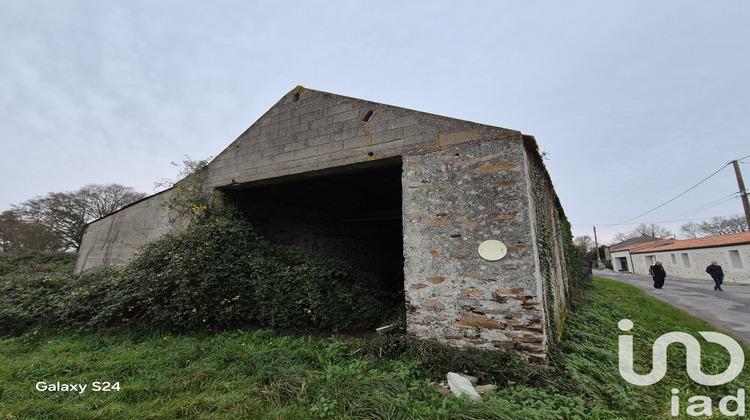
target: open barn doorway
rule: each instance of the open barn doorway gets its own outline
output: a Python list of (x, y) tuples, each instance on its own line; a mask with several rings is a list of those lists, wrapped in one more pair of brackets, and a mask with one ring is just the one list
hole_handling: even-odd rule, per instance
[(393, 158), (260, 181), (222, 189), (226, 198), (250, 219), (259, 233), (275, 243), (298, 246), (321, 256), (339, 259), (367, 274), (373, 283), (390, 293), (401, 293), (404, 287), (401, 185), (401, 157)]

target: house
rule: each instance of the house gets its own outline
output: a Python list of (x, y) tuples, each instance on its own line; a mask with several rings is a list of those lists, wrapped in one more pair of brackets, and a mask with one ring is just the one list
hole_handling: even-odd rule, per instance
[(650, 236), (644, 236), (646, 235), (626, 240), (605, 249), (605, 258), (611, 262), (614, 270), (620, 272), (632, 272), (633, 265), (630, 253), (631, 250), (637, 249), (655, 244), (664, 240)]
[[(408, 332), (418, 338), (453, 346), (517, 350), (531, 359), (544, 359), (551, 340), (559, 336), (567, 305), (568, 280), (563, 239), (571, 232), (534, 138), (517, 131), (484, 125), (300, 87), (289, 92), (209, 163), (202, 173), (204, 188), (210, 188), (220, 200), (252, 214), (257, 230), (275, 242), (299, 246), (325, 256), (341, 259), (364, 271), (380, 277), (395, 290), (404, 290)], [(171, 222), (166, 205), (174, 191), (167, 189), (88, 225), (83, 238), (76, 269), (125, 263), (139, 247), (178, 227)]]
[(630, 263), (630, 271), (639, 274), (647, 274), (649, 267), (657, 261), (661, 261), (668, 275), (673, 277), (704, 280), (710, 283), (711, 279), (704, 269), (713, 261), (717, 261), (722, 267), (725, 274), (725, 282), (750, 284), (750, 232), (738, 233), (681, 240), (671, 239), (655, 241), (633, 246), (613, 252), (613, 266), (620, 267), (622, 261), (629, 259)]

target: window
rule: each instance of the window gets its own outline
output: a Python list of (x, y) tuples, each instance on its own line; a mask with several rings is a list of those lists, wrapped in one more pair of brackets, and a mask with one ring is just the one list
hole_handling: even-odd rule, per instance
[(673, 265), (676, 265), (677, 263), (677, 259), (675, 254), (671, 254), (671, 260)]
[(683, 265), (686, 268), (691, 268), (691, 266), (688, 254), (687, 253), (683, 253), (681, 254)]
[(739, 254), (739, 251), (735, 250), (730, 250), (729, 253), (730, 260), (732, 265), (732, 268), (737, 269), (742, 269), (743, 267), (742, 261)]
[(656, 263), (656, 257), (653, 255), (648, 255), (650, 256), (645, 256), (645, 262), (647, 266), (650, 266)]

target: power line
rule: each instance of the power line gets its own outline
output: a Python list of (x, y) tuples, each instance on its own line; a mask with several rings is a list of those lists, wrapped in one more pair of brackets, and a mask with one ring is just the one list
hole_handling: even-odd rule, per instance
[(701, 218), (693, 219), (670, 220), (659, 221), (653, 222), (648, 222), (649, 224), (654, 223), (652, 224), (666, 223), (681, 222), (694, 221), (701, 220), (712, 219), (716, 217), (725, 218), (734, 217), (738, 216), (736, 213), (735, 215), (717, 216), (713, 216)]
[(622, 225), (639, 218), (645, 215), (649, 214), (658, 209), (675, 200), (698, 186), (712, 177), (731, 164), (731, 162), (729, 162), (713, 173), (704, 179), (688, 189), (673, 198), (649, 211), (627, 220), (622, 222), (611, 225), (610, 226)]
[(697, 214), (724, 203), (732, 200), (736, 198), (740, 193), (736, 192), (724, 197), (710, 203), (705, 204), (679, 214), (675, 217), (687, 217), (692, 215)]
[[(704, 217), (700, 218), (684, 219), (672, 220), (654, 221), (627, 223), (621, 224), (624, 225), (628, 225), (651, 224), (668, 223), (679, 222), (696, 221), (710, 219), (714, 217), (724, 218), (735, 217), (740, 214), (730, 214), (732, 215), (712, 216)], [(580, 227), (590, 227), (594, 226), (601, 227), (607, 227), (616, 226), (620, 225), (610, 224), (571, 224), (571, 226)]]
[[(660, 208), (668, 204), (692, 190), (717, 174), (725, 168), (734, 162), (745, 163), (741, 161), (750, 157), (750, 155), (747, 155), (739, 159), (728, 162), (723, 166), (710, 175), (691, 187), (671, 199), (656, 207), (646, 212), (625, 221), (613, 224), (592, 224), (582, 225), (574, 224), (571, 226), (598, 226), (607, 227), (630, 224), (632, 225), (642, 223), (664, 223), (699, 220), (704, 220), (711, 217), (692, 219), (672, 220), (656, 222), (650, 222), (628, 223), (634, 220), (651, 213)], [(740, 193), (734, 193), (729, 196), (722, 198), (689, 211), (681, 213), (681, 215), (695, 214), (709, 209), (715, 207), (736, 197)], [(723, 218), (727, 216), (719, 216)]]

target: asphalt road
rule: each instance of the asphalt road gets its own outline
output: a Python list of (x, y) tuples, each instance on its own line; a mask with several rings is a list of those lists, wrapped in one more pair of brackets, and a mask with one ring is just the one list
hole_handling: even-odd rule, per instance
[(705, 321), (715, 328), (731, 335), (750, 346), (750, 286), (722, 285), (724, 292), (713, 290), (714, 282), (707, 276), (706, 281), (677, 279), (672, 279), (668, 276), (662, 289), (655, 289), (651, 277), (638, 275), (594, 270), (594, 276), (604, 277), (636, 286), (646, 291), (646, 293)]

